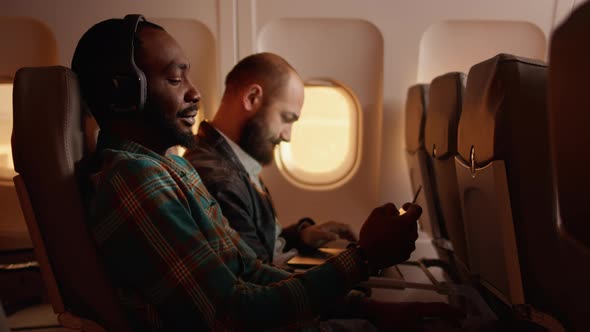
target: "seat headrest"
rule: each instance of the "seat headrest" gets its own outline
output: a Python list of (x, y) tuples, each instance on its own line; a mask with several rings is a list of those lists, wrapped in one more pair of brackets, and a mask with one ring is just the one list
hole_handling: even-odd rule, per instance
[(529, 119), (530, 112), (526, 109), (539, 109), (535, 106), (545, 107), (546, 64), (541, 61), (523, 58), (507, 54), (500, 54), (492, 58), (475, 65), (469, 71), (458, 132), (458, 154), (465, 162), (470, 163), (470, 153), (474, 147), (475, 167), (482, 167), (494, 160), (503, 160), (511, 146), (512, 137), (525, 134), (528, 121), (539, 121), (539, 119)]
[(66, 308), (74, 313), (87, 318), (96, 319), (110, 330), (125, 331), (127, 323), (114, 292), (100, 261), (85, 221), (85, 213), (75, 168), (83, 156), (84, 148), (83, 122), (78, 81), (76, 75), (68, 68), (55, 66), (53, 67), (21, 68), (16, 74), (13, 91), (13, 124), (12, 147), (15, 169), (24, 181), (35, 218), (41, 232), (46, 250)]
[[(15, 169), (19, 174), (26, 174), (37, 173), (40, 166), (53, 168), (53, 163), (47, 163), (47, 159), (56, 161), (55, 166), (66, 168), (64, 170), (46, 169), (47, 173), (55, 174), (64, 173), (73, 173), (74, 162), (81, 159), (83, 151), (82, 147), (83, 141), (80, 114), (80, 95), (77, 80), (74, 73), (67, 68), (58, 66), (53, 67), (23, 68), (18, 71), (13, 90), (14, 118), (12, 144)], [(38, 143), (43, 143), (43, 149), (39, 148)]]
[(428, 104), (428, 84), (417, 84), (412, 86), (408, 89), (406, 102), (405, 121), (406, 148), (407, 152), (412, 153), (424, 147), (424, 134), (425, 120)]
[(588, 197), (590, 193), (590, 177), (586, 168), (590, 161), (590, 155), (587, 151), (590, 146), (590, 131), (588, 127), (590, 120), (590, 97), (589, 93), (590, 71), (590, 45), (587, 41), (590, 34), (590, 3), (586, 3), (575, 10), (566, 22), (555, 30), (551, 41), (548, 91), (549, 107), (550, 138), (553, 156), (554, 173), (556, 180), (559, 203), (559, 210), (563, 225), (571, 235), (590, 248), (590, 211), (586, 206)]
[(465, 86), (465, 74), (458, 72), (452, 72), (437, 77), (431, 82), (429, 92), (429, 105), (428, 116), (426, 120), (425, 137), (425, 147), (428, 153), (437, 159), (446, 159), (455, 155), (457, 151), (457, 129), (462, 107), (463, 97)]

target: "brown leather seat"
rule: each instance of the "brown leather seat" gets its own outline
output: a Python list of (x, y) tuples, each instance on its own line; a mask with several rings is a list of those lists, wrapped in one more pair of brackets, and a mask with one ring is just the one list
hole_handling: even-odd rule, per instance
[(509, 306), (530, 304), (536, 309), (556, 317), (563, 322), (564, 311), (559, 304), (559, 272), (560, 264), (556, 251), (556, 229), (551, 161), (548, 151), (548, 138), (546, 96), (546, 84), (547, 68), (543, 62), (501, 54), (472, 67), (469, 73), (458, 131), (458, 155), (456, 159), (457, 176), (465, 226), (471, 272), (479, 276), (483, 286)]
[(590, 78), (590, 46), (587, 41), (590, 36), (590, 3), (586, 3), (578, 8), (554, 33), (551, 42), (548, 85), (549, 105), (550, 142), (556, 190), (558, 226), (561, 255), (560, 260), (565, 263), (561, 270), (563, 299), (561, 303), (572, 331), (588, 331), (590, 314), (590, 287), (587, 283), (590, 279), (590, 210), (588, 206), (590, 194), (590, 177), (587, 170), (590, 159), (588, 152), (590, 145), (590, 133), (588, 127), (590, 116), (589, 82)]
[(424, 143), (424, 131), (428, 106), (428, 92), (429, 86), (426, 84), (418, 84), (408, 88), (405, 111), (405, 134), (406, 156), (412, 188), (414, 193), (421, 187), (422, 192), (418, 197), (417, 202), (423, 209), (423, 213), (420, 219), (420, 225), (422, 230), (435, 239), (441, 236), (433, 188), (430, 161)]
[(453, 265), (466, 275), (468, 263), (468, 256), (455, 168), (455, 157), (457, 153), (457, 129), (462, 108), (463, 97), (465, 86), (465, 74), (457, 72), (451, 72), (437, 77), (431, 82), (429, 92), (429, 108), (425, 128), (425, 148), (429, 156), (432, 167), (434, 190), (433, 197), (437, 200), (436, 205), (439, 210), (439, 222), (445, 227), (441, 229), (441, 236), (451, 244), (440, 244), (453, 251)]
[(128, 323), (102, 268), (84, 220), (85, 215), (75, 173), (75, 165), (82, 157), (84, 144), (78, 82), (74, 73), (66, 67), (23, 68), (17, 72), (14, 84), (14, 120), (12, 145), (15, 169), (20, 175), (15, 178), (19, 198), (54, 310), (63, 326), (90, 331), (101, 331), (101, 326), (110, 331), (129, 331)]

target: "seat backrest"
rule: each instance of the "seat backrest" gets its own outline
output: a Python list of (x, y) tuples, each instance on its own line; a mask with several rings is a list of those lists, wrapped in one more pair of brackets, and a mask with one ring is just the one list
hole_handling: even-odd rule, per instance
[(444, 225), (449, 240), (452, 244), (455, 260), (459, 260), (460, 269), (465, 272), (468, 265), (468, 256), (455, 167), (455, 157), (457, 153), (457, 130), (461, 113), (465, 83), (465, 73), (453, 72), (437, 77), (431, 82), (429, 92), (429, 108), (425, 128), (425, 147), (431, 162), (433, 174), (434, 194), (439, 210), (439, 222)]
[(96, 321), (110, 331), (125, 331), (129, 329), (120, 305), (101, 265), (85, 222), (85, 214), (75, 172), (75, 165), (83, 156), (82, 116), (78, 83), (74, 73), (66, 67), (21, 68), (16, 74), (13, 93), (13, 127), (12, 146), (15, 169), (20, 175), (15, 178), (20, 201), (50, 293), (55, 289), (52, 303), (56, 312), (67, 319), (73, 314), (85, 319)]
[(420, 225), (423, 230), (434, 239), (441, 237), (441, 231), (438, 222), (437, 211), (433, 194), (433, 186), (431, 180), (431, 168), (429, 164), (429, 159), (424, 144), (424, 131), (428, 105), (428, 92), (429, 86), (426, 84), (418, 84), (408, 88), (405, 111), (405, 134), (406, 156), (412, 188), (414, 193), (421, 187), (422, 192), (418, 197), (417, 202), (423, 209), (423, 213), (420, 219)]
[(590, 3), (586, 3), (576, 9), (566, 21), (555, 30), (551, 42), (548, 84), (549, 106), (550, 142), (558, 206), (557, 210), (561, 255), (560, 260), (566, 263), (562, 270), (564, 302), (559, 304), (565, 306), (571, 331), (588, 331), (588, 320), (590, 316), (590, 287), (586, 284), (590, 278), (590, 212), (588, 205), (590, 194), (590, 177), (586, 168), (590, 161), (588, 150), (590, 143), (590, 132), (587, 127), (590, 122), (590, 100), (588, 94), (588, 83), (590, 79), (590, 46), (587, 41), (590, 34)]
[(471, 271), (480, 276), (483, 285), (508, 304), (531, 304), (537, 309), (563, 318), (556, 302), (560, 287), (558, 283), (559, 265), (555, 251), (556, 233), (553, 189), (550, 157), (548, 153), (548, 137), (546, 102), (546, 66), (543, 62), (503, 54), (499, 55), (473, 66), (469, 72), (458, 132), (458, 155), (456, 159), (456, 168), (468, 246)]
[(2, 308), (2, 303), (0, 303), (0, 332), (10, 332), (10, 331), (3, 307)]
[(583, 245), (590, 248), (590, 210), (586, 206), (590, 191), (590, 176), (582, 176), (588, 172), (586, 162), (590, 161), (590, 157), (587, 152), (590, 142), (590, 136), (588, 128), (590, 121), (590, 100), (588, 96), (588, 81), (590, 77), (590, 65), (588, 61), (590, 53), (590, 46), (585, 41), (590, 35), (590, 4), (586, 4), (578, 9), (563, 25), (558, 28), (553, 36), (551, 47), (550, 70), (549, 111), (552, 134), (551, 135), (558, 195), (560, 205), (559, 211), (563, 228)]

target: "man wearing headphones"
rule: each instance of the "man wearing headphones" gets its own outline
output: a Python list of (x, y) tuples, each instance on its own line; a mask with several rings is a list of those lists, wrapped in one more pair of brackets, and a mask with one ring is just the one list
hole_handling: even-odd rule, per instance
[[(414, 249), (417, 234), (416, 221), (421, 213), (420, 206), (405, 204), (406, 213), (400, 216), (392, 203), (374, 209), (361, 229), (359, 242), (320, 266), (305, 273), (293, 275), (262, 263), (229, 225), (216, 201), (210, 196), (193, 167), (181, 157), (164, 155), (167, 148), (178, 144), (189, 146), (193, 142), (192, 129), (201, 96), (189, 79), (190, 64), (177, 42), (160, 27), (145, 21), (140, 15), (129, 15), (124, 19), (102, 21), (87, 31), (78, 43), (71, 65), (78, 76), (83, 97), (101, 127), (96, 153), (91, 157), (93, 168), (88, 175), (90, 189), (87, 194), (89, 227), (104, 265), (126, 308), (128, 317), (138, 331), (261, 330), (320, 330), (319, 315), (330, 313), (351, 287), (367, 277), (369, 269), (386, 267), (406, 260)], [(357, 309), (349, 312), (372, 319), (379, 325), (393, 321), (386, 305), (370, 301), (358, 303)]]

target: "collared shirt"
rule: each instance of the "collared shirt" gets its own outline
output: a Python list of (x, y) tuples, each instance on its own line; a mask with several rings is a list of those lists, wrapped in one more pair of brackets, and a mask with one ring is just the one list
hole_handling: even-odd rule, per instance
[[(266, 192), (260, 180), (260, 173), (262, 169), (262, 165), (255, 159), (221, 131), (213, 126), (212, 126), (225, 140), (236, 155), (249, 176), (250, 180), (256, 187), (259, 192)], [(275, 266), (284, 267), (287, 260), (297, 254), (297, 250), (293, 248), (287, 253), (283, 253), (286, 244), (286, 240), (280, 236), (282, 228), (277, 216), (275, 214), (275, 243), (273, 253), (273, 263)]]
[(99, 171), (90, 176), (90, 182), (94, 184), (92, 193), (88, 193), (90, 230), (107, 271), (122, 297), (129, 318), (139, 330), (178, 331), (214, 330), (218, 331), (261, 330), (295, 331), (300, 330), (318, 330), (318, 313), (331, 307), (334, 301), (360, 280), (363, 266), (362, 257), (356, 249), (350, 249), (331, 259), (326, 264), (302, 274), (292, 275), (264, 264), (254, 258), (254, 253), (228, 224), (215, 200), (210, 196), (193, 167), (183, 158), (176, 156), (164, 157), (138, 144), (101, 131), (98, 142)]

